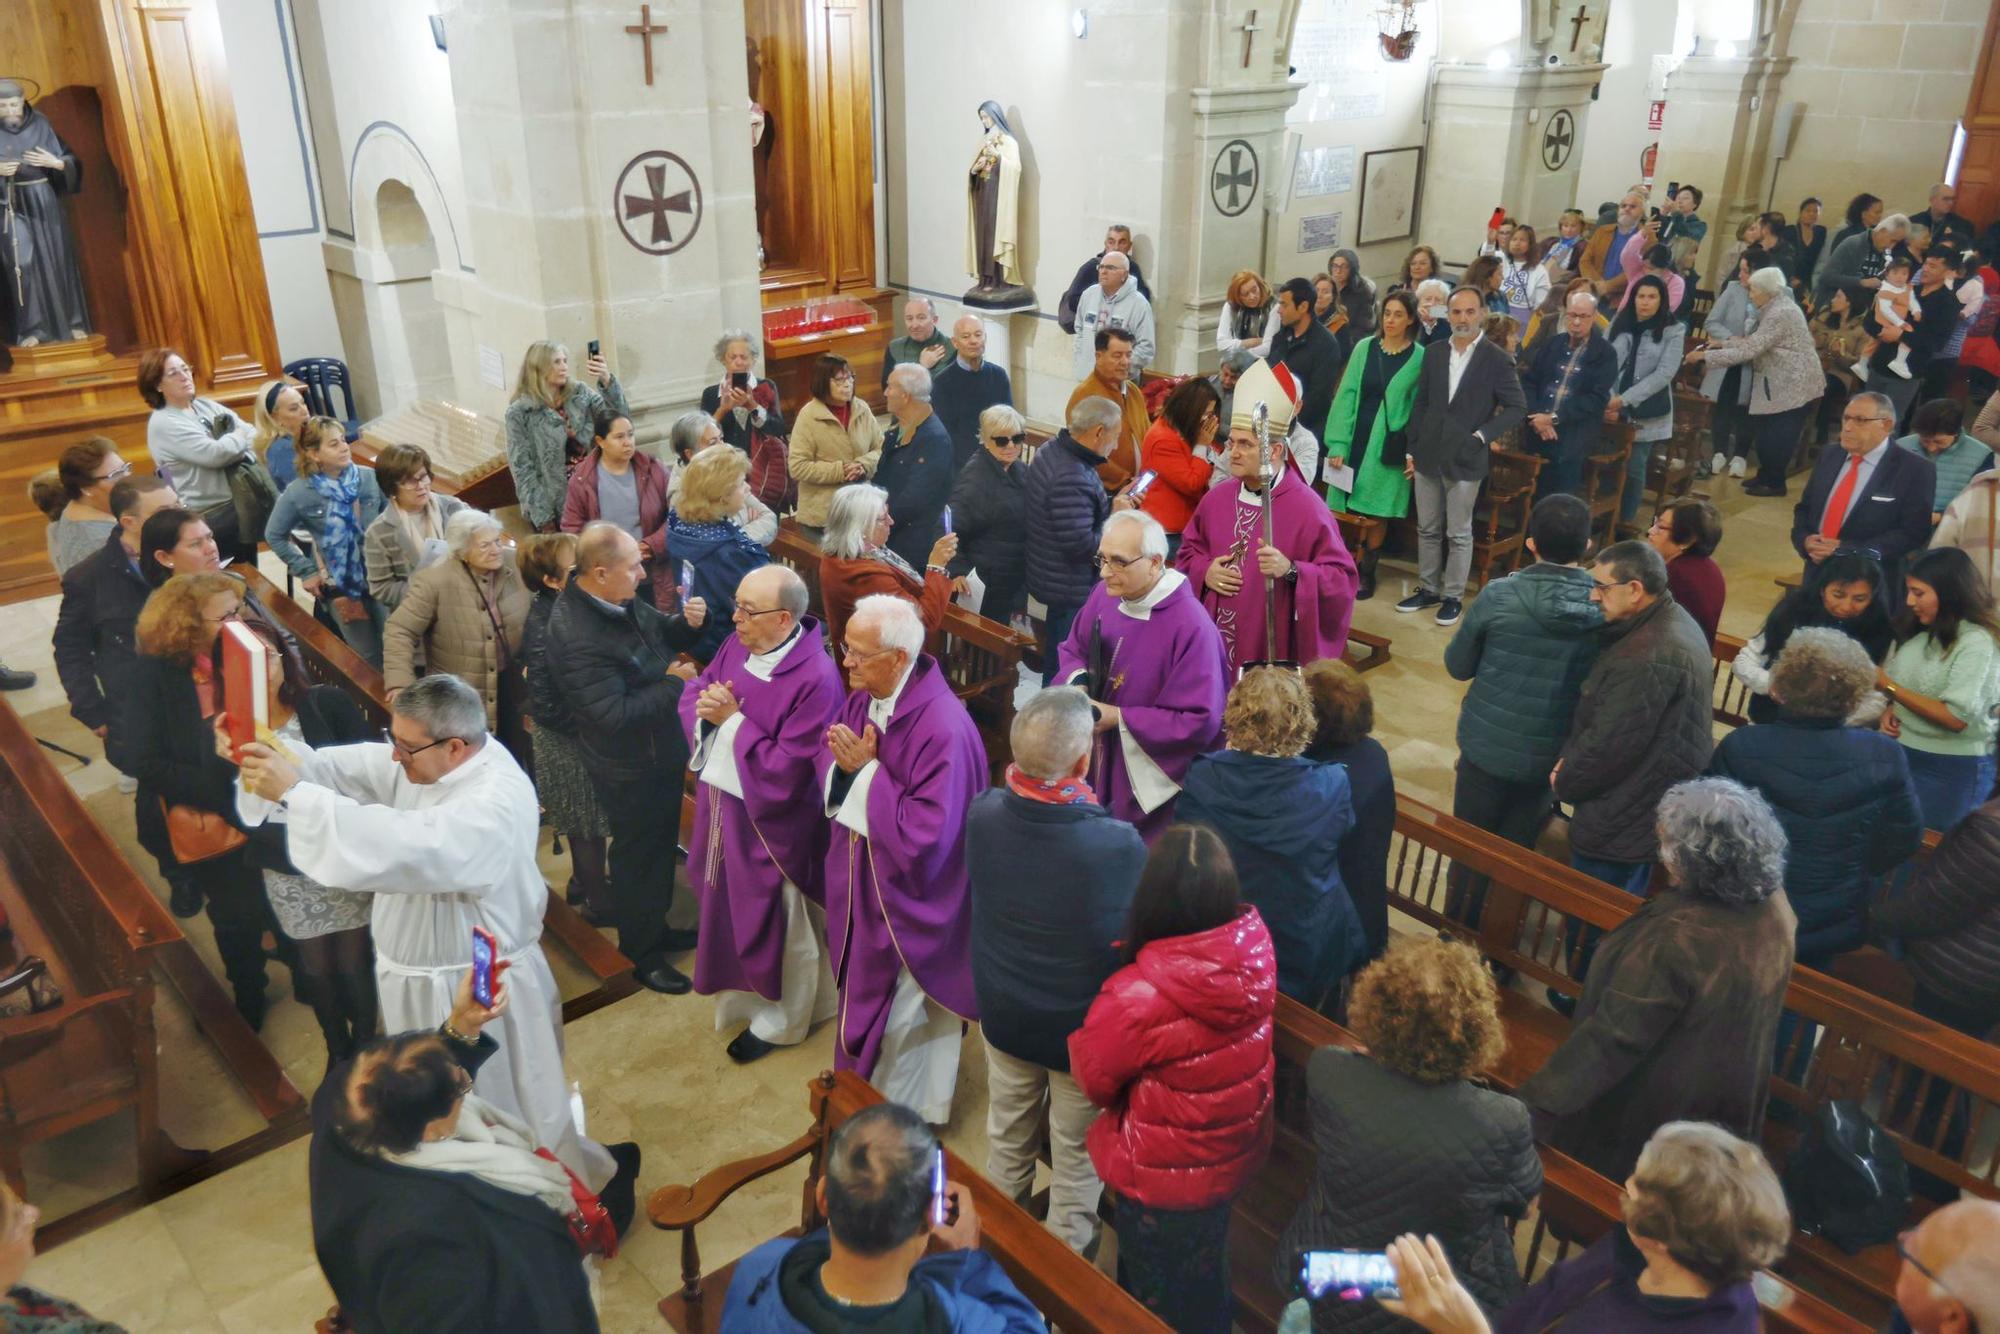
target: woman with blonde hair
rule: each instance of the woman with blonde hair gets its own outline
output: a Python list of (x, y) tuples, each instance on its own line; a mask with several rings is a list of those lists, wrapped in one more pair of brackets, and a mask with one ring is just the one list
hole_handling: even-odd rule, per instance
[(844, 484), (871, 479), (882, 455), (883, 433), (873, 411), (856, 397), (856, 374), (846, 359), (830, 353), (822, 355), (814, 365), (808, 402), (798, 411), (789, 442), (788, 467), (798, 490), (796, 522), (816, 543), (822, 539), (834, 493)]
[[(1780, 1182), (1761, 1149), (1714, 1124), (1671, 1120), (1651, 1134), (1619, 1201), (1625, 1224), (1555, 1267), (1495, 1319), (1504, 1330), (1698, 1330), (1724, 1334), (1753, 1334), (1765, 1327), (1753, 1282), (1756, 1272), (1778, 1262), (1789, 1244), (1793, 1224)], [(1389, 1311), (1437, 1334), (1484, 1334), (1492, 1327), (1454, 1273), (1451, 1257), (1436, 1237), (1408, 1234), (1388, 1247), (1402, 1299), (1381, 1302)]]
[[(281, 492), (266, 529), (265, 541), (315, 600), (331, 601), (339, 633), (348, 646), (378, 668), (382, 660), (381, 630), (388, 614), (371, 595), (364, 551), (366, 530), (382, 515), (386, 505), (374, 471), (355, 463), (341, 423), (329, 417), (311, 417), (298, 432), (296, 457), (297, 477)], [(302, 549), (295, 536), (302, 532), (309, 538), (308, 549)]]
[(1223, 354), (1241, 350), (1261, 357), (1267, 355), (1279, 325), (1275, 300), (1269, 287), (1255, 271), (1243, 268), (1232, 276), (1227, 287), (1215, 339), (1215, 350)]
[(49, 556), (59, 578), (78, 562), (104, 548), (117, 524), (110, 510), (110, 492), (117, 482), (131, 473), (130, 466), (119, 456), (115, 443), (105, 436), (93, 436), (63, 449), (55, 469), (37, 475), (30, 483), (30, 498), (49, 520), (46, 534)]
[(298, 434), (313, 413), (300, 387), (284, 379), (274, 379), (261, 386), (253, 406), (253, 447), (264, 460), (277, 485), (283, 489), (298, 477), (294, 445)]
[(489, 725), (526, 770), (532, 761), (525, 729), (520, 725), (526, 697), (520, 650), (531, 597), (511, 560), (503, 527), (490, 514), (468, 508), (453, 515), (445, 527), (448, 557), (412, 575), (402, 601), (388, 619), (385, 631), (384, 682), (392, 698), (423, 671), (457, 676), (482, 695)]
[(523, 357), (514, 396), (504, 414), (508, 460), (524, 518), (539, 532), (556, 530), (571, 469), (590, 449), (594, 422), (602, 412), (631, 413), (620, 385), (601, 356), (591, 355), (584, 370), (594, 384), (572, 378), (568, 348), (558, 342), (538, 341), (530, 344)]
[[(1486, 1086), (1483, 1076), (1506, 1048), (1496, 983), (1480, 955), (1462, 942), (1405, 936), (1357, 976), (1349, 1001), (1347, 1023), (1365, 1050), (1323, 1046), (1309, 1058), (1306, 1077), (1317, 1154), (1311, 1187), (1276, 1246), (1278, 1277), (1287, 1286), (1295, 1278), (1294, 1259), (1303, 1250), (1380, 1250), (1406, 1231), (1435, 1233), (1482, 1309), (1495, 1312), (1522, 1291), (1509, 1230), (1538, 1194), (1544, 1177), (1527, 1109), (1519, 1100)], [(1379, 1309), (1367, 1303), (1323, 1303), (1313, 1312), (1318, 1330), (1374, 1330), (1392, 1325)]]
[(1226, 749), (1197, 758), (1188, 770), (1175, 814), (1180, 821), (1210, 826), (1221, 836), (1235, 864), (1245, 901), (1256, 906), (1268, 924), (1276, 949), (1280, 991), (1310, 1006), (1320, 1005), (1367, 952), (1366, 936), (1340, 873), (1339, 848), (1355, 824), (1351, 791), (1344, 768), (1304, 757), (1319, 728), (1312, 697), (1298, 669), (1288, 664), (1249, 667), (1229, 693), (1223, 723)]
[(668, 516), (666, 534), (667, 558), (682, 601), (697, 597), (706, 601), (707, 615), (691, 654), (705, 664), (733, 630), (734, 594), (743, 576), (770, 562), (769, 553), (741, 527), (736, 518), (753, 501), (748, 488), (749, 461), (743, 452), (725, 443), (699, 450), (687, 468), (679, 498)]
[(243, 583), (232, 574), (205, 573), (175, 574), (156, 588), (137, 617), (137, 653), (129, 677), (125, 716), (131, 772), (137, 781), (136, 816), (139, 842), (166, 867), (185, 872), (198, 902), (205, 900), (218, 951), (239, 1012), (254, 1030), (261, 1027), (267, 1009), (265, 960), (260, 937), (273, 923), (261, 876), (245, 845), (197, 859), (184, 830), (179, 838), (169, 829), (190, 822), (169, 814), (170, 808), (196, 813), (212, 824), (237, 828), (235, 766), (218, 755), (214, 723), (222, 710), (220, 637), (225, 624), (240, 618), (244, 605)]

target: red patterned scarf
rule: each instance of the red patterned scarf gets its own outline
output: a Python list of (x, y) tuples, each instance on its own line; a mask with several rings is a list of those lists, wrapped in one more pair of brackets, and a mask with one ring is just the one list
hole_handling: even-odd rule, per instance
[(1010, 764), (1005, 773), (1005, 781), (1009, 791), (1031, 801), (1057, 805), (1095, 803), (1095, 796), (1086, 781), (1080, 776), (1051, 781), (1041, 780), (1025, 774), (1016, 764)]

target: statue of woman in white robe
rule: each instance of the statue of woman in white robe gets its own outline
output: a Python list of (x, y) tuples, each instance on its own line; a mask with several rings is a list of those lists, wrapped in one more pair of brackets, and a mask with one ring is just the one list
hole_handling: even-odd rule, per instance
[(984, 134), (968, 172), (968, 270), (978, 281), (964, 297), (965, 304), (990, 308), (1008, 308), (1034, 304), (1034, 292), (1023, 283), (1024, 262), (1020, 252), (1018, 223), (1021, 163), (1018, 145), (997, 102), (988, 100), (977, 109)]

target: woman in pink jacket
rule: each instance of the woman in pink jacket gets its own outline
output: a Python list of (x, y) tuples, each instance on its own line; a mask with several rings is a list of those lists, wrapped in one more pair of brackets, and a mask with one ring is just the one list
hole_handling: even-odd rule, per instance
[(602, 519), (617, 524), (640, 542), (646, 566), (646, 580), (641, 583), (638, 596), (664, 608), (673, 604), (662, 597), (676, 586), (673, 576), (657, 568), (666, 551), (666, 527), (669, 508), (669, 474), (667, 468), (650, 455), (638, 451), (632, 420), (623, 414), (603, 413), (593, 422), (593, 449), (574, 467), (569, 480), (560, 522), (561, 532), (579, 534), (588, 523)]
[(1124, 948), (1127, 963), (1106, 981), (1080, 1029), (1069, 1037), (1071, 1073), (1090, 1100), (1106, 1109), (1090, 1129), (1086, 1143), (1098, 1175), (1114, 1193), (1120, 1285), (1182, 1334), (1227, 1334), (1231, 1327), (1227, 1236), (1231, 1203), (1261, 1165), (1270, 1145), (1274, 1069), (1273, 1022), (1277, 991), (1276, 959), (1270, 936), (1255, 908), (1240, 903), (1235, 869), (1219, 836), (1204, 826), (1174, 825), (1155, 844), (1134, 894)]

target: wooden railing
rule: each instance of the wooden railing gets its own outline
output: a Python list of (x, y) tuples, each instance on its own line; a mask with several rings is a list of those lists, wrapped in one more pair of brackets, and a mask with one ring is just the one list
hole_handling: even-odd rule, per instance
[[(1772, 1076), (1772, 1103), (1801, 1111), (1833, 1098), (1859, 1099), (1897, 1142), (1907, 1161), (1955, 1187), (1986, 1198), (2000, 1198), (2000, 1165), (1984, 1144), (2000, 1112), (2000, 1062), (1993, 1047), (1824, 973), (1799, 967), (1787, 991), (1786, 1007), (1822, 1030), (1810, 1056), (1795, 1049), (1806, 1028), (1800, 1025), (1782, 1068), (1804, 1070), (1797, 1078)], [(1390, 856), (1391, 906), (1426, 926), (1458, 936), (1528, 981), (1574, 997), (1582, 992), (1570, 924), (1612, 930), (1637, 909), (1637, 901), (1578, 871), (1465, 824), (1421, 803), (1401, 796)], [(1872, 1316), (1887, 1313), (1897, 1266), (1893, 1246), (1877, 1246), (1850, 1257), (1824, 1241), (1800, 1234), (1784, 1269), (1836, 1303)], [(1512, 1088), (1533, 1073), (1568, 1033), (1569, 1021), (1519, 989), (1501, 993), (1509, 1037), (1508, 1054), (1492, 1073), (1497, 1083)], [(1489, 887), (1478, 927), (1467, 926), (1454, 914), (1453, 867), (1488, 877)], [(1792, 1137), (1775, 1121), (1766, 1128), (1765, 1148), (1782, 1164)]]
[[(372, 725), (387, 728), (391, 710), (381, 673), (248, 564), (231, 565), (231, 572), (243, 577), (252, 596), (263, 604), (274, 622), (293, 636), (314, 682), (339, 688), (355, 702)], [(542, 921), (546, 935), (555, 938), (598, 982), (596, 989), (563, 1002), (564, 1020), (572, 1021), (637, 990), (632, 963), (601, 932), (584, 921), (559, 893), (550, 893)], [(663, 809), (662, 818), (673, 818)]]

